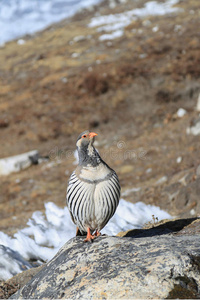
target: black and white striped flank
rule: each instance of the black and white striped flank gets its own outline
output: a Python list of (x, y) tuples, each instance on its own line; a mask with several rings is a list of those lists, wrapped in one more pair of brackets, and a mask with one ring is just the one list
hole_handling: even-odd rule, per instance
[(110, 219), (114, 214), (118, 205), (120, 196), (120, 186), (117, 174), (113, 170), (108, 167), (107, 173), (104, 178), (95, 179), (91, 180), (80, 178), (80, 176), (76, 175), (76, 171), (73, 172), (69, 180), (67, 192), (67, 205), (71, 215), (72, 219), (77, 226), (81, 232), (87, 232), (87, 228), (89, 228), (93, 231), (97, 230), (99, 231), (107, 224)]

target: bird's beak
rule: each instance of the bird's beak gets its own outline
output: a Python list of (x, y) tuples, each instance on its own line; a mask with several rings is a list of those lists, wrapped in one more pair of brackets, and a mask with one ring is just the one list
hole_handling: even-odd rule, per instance
[(89, 134), (89, 138), (92, 138), (98, 135), (97, 133), (91, 132)]

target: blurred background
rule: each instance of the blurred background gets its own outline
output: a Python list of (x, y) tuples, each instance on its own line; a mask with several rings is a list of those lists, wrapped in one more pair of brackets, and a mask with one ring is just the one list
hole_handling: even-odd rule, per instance
[[(199, 155), (200, 141), (200, 42), (199, 34), (200, 22), (199, 0), (172, 0), (158, 1), (136, 0), (111, 0), (107, 1), (93, 0), (48, 0), (0, 0), (0, 7), (0, 197), (0, 243), (17, 251), (23, 251), (14, 246), (17, 238), (21, 245), (28, 240), (34, 254), (32, 258), (37, 259), (35, 252), (40, 252), (36, 246), (58, 247), (74, 234), (73, 229), (66, 221), (65, 196), (68, 178), (77, 164), (75, 149), (77, 136), (83, 131), (87, 129), (97, 132), (96, 146), (102, 157), (118, 173), (122, 188), (123, 205), (119, 209), (126, 211), (125, 219), (118, 228), (117, 222), (122, 217), (119, 212), (118, 216), (112, 224), (111, 233), (125, 229), (128, 223), (132, 227), (139, 228), (152, 219), (152, 213), (158, 220), (168, 217), (195, 217), (200, 215), (200, 159)], [(30, 259), (25, 250), (24, 254), (24, 259)], [(45, 261), (45, 255), (41, 253), (40, 259)], [(70, 235), (64, 233), (69, 227)], [(56, 236), (56, 231), (63, 233)]]

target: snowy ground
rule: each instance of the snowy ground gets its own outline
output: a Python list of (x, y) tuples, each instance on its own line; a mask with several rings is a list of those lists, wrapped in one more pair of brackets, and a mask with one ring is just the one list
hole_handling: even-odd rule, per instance
[[(3, 249), (0, 248), (1, 257), (0, 266), (0, 279), (7, 279), (11, 277), (22, 270), (21, 267), (23, 260), (29, 260), (46, 261), (51, 259), (56, 253), (70, 238), (74, 237), (76, 228), (72, 222), (67, 208), (61, 209), (53, 203), (51, 202), (45, 204), (45, 216), (39, 211), (34, 212), (31, 219), (27, 223), (27, 227), (17, 232), (12, 238), (0, 231), (0, 244), (9, 248)], [(152, 215), (159, 220), (172, 217), (168, 213), (155, 206), (145, 204), (140, 202), (133, 204), (121, 199), (119, 205), (115, 214), (106, 226), (101, 232), (104, 234), (112, 235), (116, 235), (118, 232), (136, 228), (141, 228), (146, 223), (152, 220)], [(21, 259), (15, 259), (19, 252)], [(16, 251), (14, 254), (10, 251)]]
[[(99, 38), (100, 41), (111, 40), (120, 37), (124, 34), (124, 28), (132, 22), (138, 18), (143, 18), (149, 15), (160, 16), (170, 13), (172, 13), (180, 11), (180, 8), (172, 7), (180, 1), (178, 0), (168, 0), (163, 2), (150, 1), (145, 4), (144, 7), (123, 12), (124, 13), (112, 14), (103, 16), (99, 16), (92, 18), (90, 24), (89, 22), (89, 27), (98, 27), (97, 30), (99, 32), (105, 32)], [(154, 28), (155, 32), (159, 30), (159, 28)]]
[(0, 45), (6, 42), (24, 35), (27, 34), (32, 34), (38, 31), (43, 29), (53, 23), (58, 22), (65, 18), (70, 17), (83, 8), (89, 8), (93, 5), (100, 3), (103, 0), (77, 0), (75, 1), (67, 0), (6, 0), (0, 0), (0, 26), (1, 30), (0, 39)]
[[(90, 9), (93, 5), (100, 3), (103, 0), (78, 0), (74, 1), (68, 0), (28, 0), (30, 1), (22, 0), (0, 0), (0, 26), (1, 30), (0, 39), (0, 45), (2, 45), (6, 42), (20, 37), (26, 34), (32, 34), (43, 29), (53, 23), (58, 22), (65, 18), (69, 17), (84, 8)], [(124, 32), (124, 28), (137, 18), (143, 18), (149, 15), (164, 15), (164, 14), (177, 12), (181, 9), (172, 6), (179, 2), (179, 0), (167, 0), (163, 2), (150, 1), (145, 4), (143, 8), (135, 9), (119, 14), (102, 16), (98, 16), (92, 19), (89, 25), (91, 27), (98, 27), (97, 31), (105, 33), (100, 36), (101, 41), (114, 39), (122, 36)], [(110, 1), (110, 6), (117, 5), (114, 0)], [(19, 40), (19, 44), (23, 44), (23, 41)], [(125, 1), (127, 0), (120, 0)]]

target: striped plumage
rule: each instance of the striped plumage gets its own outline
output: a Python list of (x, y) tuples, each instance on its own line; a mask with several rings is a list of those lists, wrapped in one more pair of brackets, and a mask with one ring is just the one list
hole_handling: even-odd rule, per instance
[[(97, 134), (85, 130), (79, 137), (76, 143), (79, 157), (79, 163), (76, 169), (70, 177), (67, 192), (67, 205), (71, 215), (72, 219), (82, 234), (87, 233), (86, 241), (90, 240), (99, 235), (99, 231), (106, 225), (115, 212), (119, 202), (120, 192), (120, 186), (117, 174), (103, 161), (97, 151), (93, 146), (94, 138)], [(90, 231), (95, 233), (91, 235)]]

